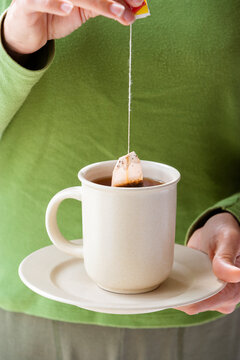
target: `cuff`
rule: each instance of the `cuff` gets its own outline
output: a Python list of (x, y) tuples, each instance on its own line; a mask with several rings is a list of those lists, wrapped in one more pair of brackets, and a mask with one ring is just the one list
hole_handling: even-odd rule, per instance
[[(31, 70), (23, 67), (11, 58), (3, 46), (1, 32), (0, 34), (0, 138), (8, 125), (14, 116), (26, 99), (34, 85), (37, 83), (49, 67), (54, 57), (54, 42), (52, 41), (48, 42), (41, 53), (41, 51), (35, 55), (39, 56), (44, 53), (45, 57), (39, 61), (39, 64), (45, 62), (44, 66), (39, 69), (41, 70)], [(2, 31), (3, 21), (7, 11), (0, 16), (0, 29)]]
[(39, 80), (52, 63), (54, 56), (55, 49), (54, 48), (54, 40), (48, 41), (46, 45), (35, 54), (39, 57), (38, 63), (39, 65), (39, 69), (33, 70), (24, 67), (17, 63), (7, 52), (4, 47), (2, 39), (2, 34), (3, 24), (7, 11), (7, 9), (0, 17), (0, 28), (1, 32), (0, 41), (0, 65), (4, 64), (4, 66), (8, 72), (13, 72), (17, 78), (28, 80), (34, 84)]
[(190, 226), (186, 234), (185, 241), (185, 245), (186, 245), (191, 236), (197, 229), (201, 227), (206, 223), (209, 218), (219, 213), (226, 212), (228, 212), (232, 214), (240, 224), (240, 194), (236, 194), (219, 202), (212, 207), (208, 209), (201, 214), (199, 216)]

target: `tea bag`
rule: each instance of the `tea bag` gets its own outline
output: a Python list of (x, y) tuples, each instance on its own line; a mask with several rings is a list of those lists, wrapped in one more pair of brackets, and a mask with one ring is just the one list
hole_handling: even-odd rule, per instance
[(115, 167), (113, 171), (112, 177), (112, 181), (111, 186), (118, 187), (122, 187), (141, 186), (143, 183), (143, 175), (141, 163), (138, 157), (134, 151), (132, 152), (119, 158)]

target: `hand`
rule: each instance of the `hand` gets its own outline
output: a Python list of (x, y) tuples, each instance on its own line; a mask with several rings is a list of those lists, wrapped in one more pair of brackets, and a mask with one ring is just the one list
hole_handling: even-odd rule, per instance
[(44, 46), (48, 40), (60, 38), (66, 36), (78, 28), (90, 18), (100, 15), (117, 20), (120, 24), (128, 25), (134, 22), (135, 18), (129, 6), (135, 7), (141, 5), (142, 0), (119, 0), (119, 2), (115, 0), (23, 0), (13, 0), (8, 10), (4, 23), (4, 44), (10, 52), (21, 54), (30, 54), (38, 50)]
[(227, 283), (226, 287), (219, 293), (203, 301), (190, 305), (176, 308), (190, 315), (191, 315), (210, 310), (214, 310), (226, 314), (228, 314), (234, 311), (236, 306), (240, 301), (240, 228), (238, 223), (234, 217), (229, 213), (221, 213), (211, 217), (205, 224), (203, 227), (195, 231), (188, 242), (189, 247), (205, 252), (208, 255), (212, 262), (213, 271), (217, 277)]

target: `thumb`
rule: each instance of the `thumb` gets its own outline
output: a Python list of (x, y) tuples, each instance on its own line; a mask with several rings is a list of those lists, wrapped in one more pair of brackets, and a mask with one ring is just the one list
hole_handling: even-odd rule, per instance
[(217, 248), (214, 256), (212, 261), (213, 271), (218, 278), (226, 282), (235, 283), (240, 282), (240, 268), (239, 239), (228, 239), (226, 242), (226, 238)]

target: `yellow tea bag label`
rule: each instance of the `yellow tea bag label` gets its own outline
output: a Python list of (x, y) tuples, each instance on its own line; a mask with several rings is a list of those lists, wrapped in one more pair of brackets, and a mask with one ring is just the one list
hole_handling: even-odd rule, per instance
[(135, 14), (136, 19), (141, 18), (142, 18), (146, 17), (150, 15), (150, 12), (148, 7), (147, 2), (146, 0), (143, 0), (142, 4), (140, 6), (132, 8), (132, 10)]

